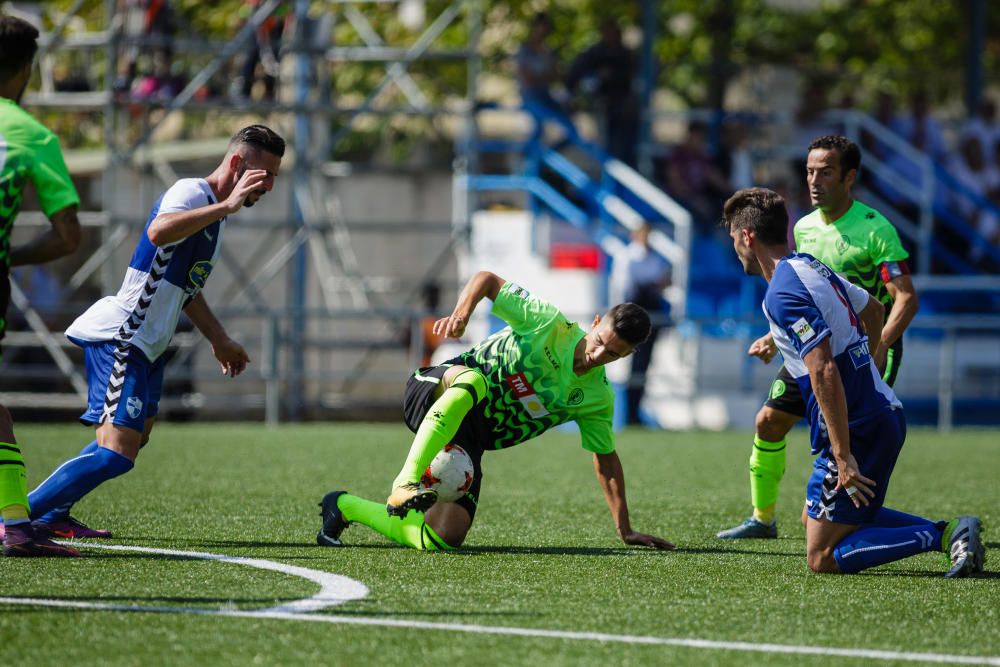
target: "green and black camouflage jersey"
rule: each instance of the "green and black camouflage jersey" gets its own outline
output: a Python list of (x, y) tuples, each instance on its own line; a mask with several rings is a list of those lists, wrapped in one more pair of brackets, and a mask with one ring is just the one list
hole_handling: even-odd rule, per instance
[(498, 449), (513, 446), (535, 437), (558, 424), (574, 420), (580, 428), (583, 449), (597, 453), (614, 452), (612, 425), (614, 394), (602, 367), (592, 369), (578, 377), (573, 370), (574, 351), (577, 345), (586, 334), (580, 326), (570, 321), (553, 305), (528, 293), (525, 289), (509, 282), (502, 287), (491, 311), (510, 325), (494, 334), (460, 357), (462, 364), (480, 370), (487, 378), (488, 394), (481, 409), (493, 437), (493, 446)]
[(887, 314), (892, 304), (892, 299), (885, 285), (889, 280), (909, 272), (904, 261), (909, 255), (902, 245), (897, 231), (882, 214), (862, 203), (855, 200), (846, 213), (834, 222), (828, 224), (824, 222), (818, 209), (800, 219), (793, 228), (797, 251), (810, 254), (855, 284), (865, 289), (885, 306)]
[(11, 100), (0, 98), (0, 273), (0, 339), (6, 327), (5, 317), (9, 299), (10, 238), (12, 226), (21, 204), (25, 186), (30, 181), (34, 185), (43, 212), (47, 217), (67, 207), (79, 204), (79, 198), (70, 178), (56, 136)]

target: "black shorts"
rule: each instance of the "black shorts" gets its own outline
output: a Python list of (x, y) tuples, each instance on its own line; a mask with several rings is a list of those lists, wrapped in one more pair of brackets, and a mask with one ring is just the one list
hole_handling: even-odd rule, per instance
[[(490, 442), (487, 428), (482, 416), (482, 402), (467, 414), (452, 441), (462, 447), (471, 458), (474, 468), (474, 479), (469, 491), (455, 502), (468, 512), (470, 519), (474, 519), (479, 500), (482, 476), (481, 460), (484, 450), (484, 443)], [(439, 366), (418, 369), (409, 378), (406, 385), (404, 397), (404, 420), (410, 430), (416, 433), (424, 417), (435, 400), (434, 393), (446, 371), (455, 364), (456, 359)]]
[[(806, 407), (799, 386), (783, 364), (771, 386), (765, 406), (785, 412), (802, 418), (806, 417)], [(886, 369), (882, 379), (891, 387), (897, 378), (902, 358), (902, 336), (889, 349), (887, 353)]]

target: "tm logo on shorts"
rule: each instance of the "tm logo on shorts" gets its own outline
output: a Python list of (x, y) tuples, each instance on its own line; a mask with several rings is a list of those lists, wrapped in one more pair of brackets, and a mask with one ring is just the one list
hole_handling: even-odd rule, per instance
[(129, 416), (134, 419), (140, 416), (143, 405), (142, 400), (137, 397), (133, 396), (126, 401), (126, 410)]

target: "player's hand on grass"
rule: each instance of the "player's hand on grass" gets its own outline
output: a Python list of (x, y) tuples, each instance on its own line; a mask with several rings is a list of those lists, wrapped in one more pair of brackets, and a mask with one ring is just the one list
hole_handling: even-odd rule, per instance
[(237, 183), (226, 201), (231, 213), (235, 213), (241, 209), (249, 195), (258, 190), (263, 190), (263, 185), (268, 176), (268, 171), (261, 169), (247, 169)]
[(860, 473), (856, 460), (853, 455), (849, 455), (845, 461), (837, 461), (838, 471), (838, 484), (835, 490), (845, 489), (851, 501), (856, 508), (869, 505), (870, 499), (874, 497), (876, 492), (872, 489), (877, 485), (875, 481), (866, 477)]
[(220, 364), (221, 369), (224, 374), (231, 377), (235, 377), (242, 373), (246, 368), (250, 361), (247, 353), (243, 346), (229, 337), (225, 337), (224, 339), (212, 345), (213, 354)]
[(641, 533), (636, 531), (632, 531), (621, 536), (624, 544), (639, 546), (644, 546), (664, 550), (672, 550), (676, 549), (675, 545), (661, 538), (651, 535)]
[(765, 363), (770, 363), (778, 351), (770, 332), (754, 341), (748, 349), (748, 355), (758, 357)]
[(467, 317), (454, 314), (438, 320), (434, 323), (432, 330), (435, 335), (439, 335), (448, 338), (459, 338), (464, 334), (467, 323)]

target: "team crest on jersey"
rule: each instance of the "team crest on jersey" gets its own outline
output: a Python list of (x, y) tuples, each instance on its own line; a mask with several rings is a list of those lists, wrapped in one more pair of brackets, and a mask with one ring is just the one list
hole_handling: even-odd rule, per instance
[(842, 254), (848, 250), (850, 246), (850, 238), (846, 235), (841, 235), (840, 239), (837, 242), (835, 247), (839, 254)]
[(576, 388), (571, 391), (568, 397), (567, 402), (568, 405), (573, 406), (578, 405), (582, 403), (584, 399), (584, 393), (582, 389)]
[(191, 268), (189, 272), (189, 280), (192, 285), (199, 290), (204, 288), (205, 283), (212, 270), (213, 266), (210, 261), (203, 260), (195, 263)]
[(134, 419), (140, 415), (142, 409), (143, 403), (141, 399), (135, 396), (129, 397), (126, 402), (126, 410), (129, 416)]
[(815, 330), (810, 325), (804, 317), (796, 321), (792, 326), (793, 331), (802, 343), (809, 342), (816, 334)]

